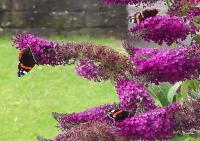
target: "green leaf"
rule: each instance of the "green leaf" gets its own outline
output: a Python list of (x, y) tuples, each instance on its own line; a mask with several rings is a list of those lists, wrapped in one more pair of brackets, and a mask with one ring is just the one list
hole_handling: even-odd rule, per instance
[(196, 41), (194, 42), (199, 43), (200, 43), (200, 35), (199, 34), (197, 35), (192, 38), (192, 42)]
[(151, 97), (155, 102), (158, 106), (162, 107), (163, 106), (156, 94), (153, 88), (154, 87), (148, 87), (147, 89)]
[(173, 48), (177, 48), (177, 43), (175, 41), (172, 45)]
[(196, 16), (195, 19), (196, 17), (196, 22), (199, 23), (200, 23), (200, 16)]
[(188, 94), (190, 81), (188, 80), (184, 80), (186, 81), (182, 82), (181, 87), (181, 92), (180, 90), (181, 97), (182, 97), (184, 101), (188, 101)]
[(171, 89), (170, 87), (168, 94), (167, 93), (168, 100), (171, 104), (172, 103), (175, 95), (177, 94), (177, 90), (178, 90), (182, 83), (182, 81), (175, 83), (172, 87)]
[(148, 87), (149, 92), (154, 95), (154, 99), (156, 103), (160, 106), (166, 106), (170, 104), (167, 97), (167, 94), (169, 90), (172, 86), (171, 84), (167, 83), (160, 83), (160, 85), (158, 85), (150, 84)]
[(191, 139), (192, 138), (186, 135), (184, 136), (177, 136), (172, 139), (172, 141), (190, 141)]
[(192, 79), (191, 81), (190, 79), (189, 86), (192, 90), (196, 91), (200, 88), (199, 85), (199, 81), (195, 79)]
[(170, 6), (171, 1), (169, 0), (165, 0), (166, 3), (169, 8)]

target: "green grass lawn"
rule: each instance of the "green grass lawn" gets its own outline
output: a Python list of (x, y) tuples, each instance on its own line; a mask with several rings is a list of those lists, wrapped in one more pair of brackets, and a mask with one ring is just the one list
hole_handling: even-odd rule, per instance
[[(0, 141), (36, 141), (35, 136), (39, 134), (39, 135), (51, 138), (57, 134), (56, 121), (51, 117), (51, 112), (60, 112), (65, 113), (78, 112), (90, 107), (93, 107), (97, 105), (116, 102), (117, 98), (113, 85), (109, 82), (96, 83), (77, 76), (74, 72), (74, 66), (56, 67), (44, 66), (46, 67), (37, 66), (26, 76), (22, 78), (17, 78), (18, 52), (13, 46), (12, 48), (11, 38), (7, 37), (8, 38), (0, 38)], [(97, 44), (102, 44), (116, 49), (117, 50), (122, 51), (121, 46), (121, 42), (122, 41), (110, 38), (95, 38), (70, 36), (72, 37), (63, 38), (53, 37), (49, 39), (60, 41), (64, 41), (68, 40), (73, 41), (86, 42), (90, 41)]]

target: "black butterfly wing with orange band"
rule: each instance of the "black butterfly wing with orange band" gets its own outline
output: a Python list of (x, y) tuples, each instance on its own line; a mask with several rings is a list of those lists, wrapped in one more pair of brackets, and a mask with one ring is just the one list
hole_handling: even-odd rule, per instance
[(25, 49), (24, 49), (19, 52), (19, 57), (18, 55), (19, 60), (18, 69), (18, 77), (21, 77), (25, 75), (35, 66), (36, 62), (32, 53), (30, 49), (31, 48), (27, 48)]
[(121, 121), (129, 117), (130, 113), (129, 112), (118, 109), (112, 109), (108, 111), (107, 114), (108, 116), (116, 121)]
[(143, 21), (144, 20), (147, 18), (156, 16), (159, 12), (159, 10), (154, 8), (149, 8), (145, 10), (142, 12), (143, 17)]
[(144, 20), (150, 17), (152, 17), (156, 16), (159, 12), (159, 10), (154, 8), (149, 8), (145, 10), (141, 13), (142, 12), (137, 12), (133, 15), (135, 16), (131, 16), (129, 17), (130, 21), (131, 23), (133, 19), (134, 23), (139, 24)]

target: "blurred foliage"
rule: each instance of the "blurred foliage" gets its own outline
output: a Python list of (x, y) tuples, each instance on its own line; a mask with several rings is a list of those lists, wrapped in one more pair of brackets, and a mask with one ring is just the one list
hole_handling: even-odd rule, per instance
[[(178, 82), (173, 85), (172, 85), (168, 83), (160, 83), (160, 85), (149, 84), (148, 89), (151, 95), (157, 104), (161, 107), (166, 106), (172, 103), (172, 102), (181, 101), (187, 101), (189, 96), (193, 96), (194, 98), (194, 95), (190, 95), (196, 92), (199, 92), (200, 85), (199, 81), (195, 79), (190, 79), (192, 80), (187, 80)], [(195, 95), (197, 95), (196, 93)]]

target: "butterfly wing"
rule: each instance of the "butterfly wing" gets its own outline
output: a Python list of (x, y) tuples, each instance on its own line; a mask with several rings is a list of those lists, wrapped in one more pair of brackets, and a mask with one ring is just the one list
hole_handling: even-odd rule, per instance
[(143, 17), (143, 21), (144, 20), (147, 18), (156, 16), (159, 12), (159, 10), (154, 8), (149, 8), (145, 10), (142, 12)]
[(27, 48), (22, 50), (21, 50), (19, 54), (19, 58), (18, 71), (18, 77), (21, 77), (25, 75), (35, 66), (36, 62), (32, 54), (32, 53), (29, 48)]
[(116, 121), (121, 121), (127, 118), (127, 116), (128, 118), (130, 113), (129, 112), (118, 109), (112, 109), (108, 111), (107, 114), (108, 116)]

